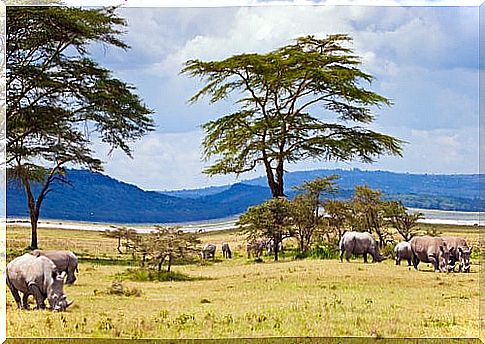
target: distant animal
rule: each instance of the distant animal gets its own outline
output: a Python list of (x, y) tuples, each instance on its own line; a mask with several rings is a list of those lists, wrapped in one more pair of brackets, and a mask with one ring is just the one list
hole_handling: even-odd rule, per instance
[(369, 232), (362, 232), (346, 231), (343, 235), (339, 243), (340, 253), (340, 260), (342, 263), (344, 254), (345, 252), (345, 257), (348, 263), (350, 258), (351, 254), (363, 255), (364, 263), (367, 263), (367, 254), (371, 255), (373, 259), (373, 262), (380, 262), (385, 259), (380, 255), (376, 241)]
[[(274, 247), (275, 247), (274, 243), (274, 239), (270, 239), (266, 242), (266, 246), (267, 254), (269, 255), (273, 253), (274, 251)], [(283, 244), (281, 240), (278, 244), (278, 252), (283, 252)]]
[(212, 258), (213, 259), (215, 258), (216, 246), (215, 244), (209, 243), (203, 249), (201, 253), (202, 259)]
[(222, 253), (224, 258), (232, 258), (232, 253), (230, 247), (228, 243), (223, 243), (221, 249), (222, 249)]
[(457, 261), (459, 265), (459, 272), (470, 272), (470, 260), (471, 248), (469, 248), (467, 243), (465, 239), (460, 237), (442, 237), (447, 246), (450, 250), (450, 265), (454, 271)]
[[(6, 267), (6, 282), (19, 308), (29, 309), (28, 300), (29, 295), (33, 295), (36, 301), (36, 309), (45, 309), (45, 300), (47, 297), (51, 309), (57, 311), (65, 311), (74, 301), (68, 301), (66, 296), (63, 291), (65, 272), (59, 273), (56, 268), (55, 264), (48, 258), (43, 256), (34, 256), (27, 253), (12, 260)], [(23, 293), (22, 302), (19, 295), (19, 291)]]
[(248, 260), (251, 256), (251, 254), (258, 258), (261, 256), (263, 251), (266, 247), (266, 240), (262, 239), (257, 239), (259, 240), (252, 240), (248, 242), (246, 248), (247, 250)]
[(422, 236), (417, 237), (413, 237), (410, 241), (412, 253), (413, 266), (417, 270), (418, 265), (421, 261), (425, 263), (432, 263), (435, 272), (447, 272), (451, 270), (450, 263), (450, 250), (444, 240), (440, 237)]
[(78, 269), (78, 260), (76, 256), (73, 252), (69, 251), (59, 250), (51, 250), (47, 251), (39, 250), (34, 250), (29, 254), (36, 256), (44, 256), (50, 259), (54, 263), (56, 267), (59, 272), (66, 272), (67, 276), (65, 283), (68, 284), (73, 284), (76, 280), (75, 272), (79, 272)]
[(396, 265), (400, 265), (401, 260), (406, 259), (408, 262), (408, 266), (412, 266), (412, 253), (411, 246), (409, 242), (401, 242), (396, 245), (394, 250), (395, 254)]

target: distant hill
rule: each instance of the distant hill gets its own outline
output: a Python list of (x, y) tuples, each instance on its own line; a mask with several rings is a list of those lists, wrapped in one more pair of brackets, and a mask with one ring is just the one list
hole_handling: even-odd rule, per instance
[[(258, 204), (271, 197), (265, 178), (258, 178), (231, 185), (190, 190), (169, 191), (165, 192), (145, 191), (136, 186), (121, 182), (106, 175), (82, 170), (68, 170), (67, 175), (71, 185), (56, 184), (53, 192), (48, 195), (41, 209), (41, 218), (117, 223), (171, 223), (208, 220), (229, 217), (242, 213), (250, 206)], [(337, 174), (341, 176), (339, 183), (341, 190), (339, 198), (350, 198), (355, 185), (365, 184), (383, 191), (386, 198), (402, 200), (406, 206), (433, 209), (469, 211), (478, 211), (480, 207), (479, 202), (479, 175), (425, 175), (403, 174), (380, 171), (363, 171), (355, 170), (321, 170), (286, 173), (286, 194), (291, 198), (295, 194), (291, 187), (316, 177)], [(15, 182), (9, 181), (7, 188), (7, 217), (28, 217), (25, 194), (22, 188)], [(34, 187), (35, 194), (39, 191), (39, 187)]]

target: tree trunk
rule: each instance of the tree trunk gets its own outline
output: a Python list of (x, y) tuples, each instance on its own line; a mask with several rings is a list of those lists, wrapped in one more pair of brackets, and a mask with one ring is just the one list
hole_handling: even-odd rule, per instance
[(30, 183), (27, 176), (22, 177), (22, 182), (24, 186), (26, 192), (28, 203), (29, 212), (31, 225), (31, 243), (30, 247), (32, 250), (38, 248), (37, 232), (38, 224), (38, 220), (39, 214), (36, 202), (33, 195), (31, 188)]
[(167, 272), (170, 272), (171, 270), (172, 258), (171, 254), (169, 257), (167, 269)]
[(38, 248), (37, 231), (38, 221), (38, 217), (34, 216), (31, 213), (31, 241), (30, 248), (33, 250)]

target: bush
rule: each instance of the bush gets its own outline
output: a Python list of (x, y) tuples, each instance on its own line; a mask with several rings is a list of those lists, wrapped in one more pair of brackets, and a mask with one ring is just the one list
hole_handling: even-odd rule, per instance
[(395, 254), (394, 249), (397, 244), (397, 243), (389, 243), (380, 249), (380, 251), (381, 255), (385, 257), (390, 259), (390, 258), (394, 259), (395, 258)]
[(123, 295), (128, 297), (133, 296), (137, 297), (141, 296), (141, 290), (137, 289), (136, 287), (130, 288), (124, 286), (121, 282), (117, 281), (113, 281), (110, 287), (107, 288), (107, 294), (112, 295)]
[(185, 274), (176, 272), (158, 271), (150, 269), (142, 268), (129, 268), (124, 272), (116, 274), (116, 278), (120, 280), (127, 280), (144, 282), (149, 281), (158, 281), (162, 282), (167, 281), (181, 281), (200, 280), (205, 278), (198, 277), (198, 278), (189, 276)]
[(339, 257), (339, 250), (336, 248), (328, 246), (323, 246), (317, 245), (312, 248), (307, 255), (308, 256), (313, 258), (322, 259), (338, 259)]

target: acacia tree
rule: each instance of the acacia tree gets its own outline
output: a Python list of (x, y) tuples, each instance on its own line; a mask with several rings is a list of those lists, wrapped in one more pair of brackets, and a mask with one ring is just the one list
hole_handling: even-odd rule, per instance
[(150, 234), (144, 238), (148, 257), (152, 264), (157, 266), (157, 270), (160, 272), (163, 264), (167, 259), (167, 272), (171, 272), (171, 266), (175, 259), (186, 258), (199, 252), (198, 246), (201, 242), (200, 241), (195, 233), (186, 233), (176, 227), (166, 227), (156, 226), (156, 231)]
[(294, 235), (298, 241), (300, 252), (304, 254), (308, 251), (315, 232), (323, 227), (323, 214), (320, 214), (320, 209), (323, 204), (322, 196), (337, 193), (336, 181), (338, 175), (332, 175), (323, 178), (319, 177), (311, 181), (307, 181), (295, 188), (299, 193), (291, 203), (291, 214), (292, 222), (295, 226)]
[[(102, 67), (88, 55), (88, 45), (99, 44), (127, 50), (128, 46), (118, 38), (126, 24), (124, 20), (116, 15), (113, 8), (84, 10), (77, 8), (55, 7), (8, 7), (7, 12), (7, 83), (7, 164), (9, 168), (9, 177), (19, 180), (26, 192), (32, 230), (31, 248), (37, 248), (37, 224), (42, 203), (56, 180), (65, 181), (64, 165), (77, 165), (97, 171), (102, 171), (102, 161), (95, 157), (91, 145), (91, 139), (96, 138), (110, 146), (112, 150), (118, 148), (131, 157), (129, 143), (141, 137), (153, 128), (151, 112), (134, 92), (134, 87), (114, 78), (109, 70)], [(35, 196), (32, 185), (40, 183), (40, 191)]]
[(385, 204), (381, 199), (382, 193), (378, 190), (374, 190), (365, 184), (364, 186), (356, 186), (354, 195), (351, 201), (352, 219), (351, 218), (353, 228), (360, 231), (367, 231), (370, 233), (375, 233), (379, 239), (379, 246), (382, 248), (387, 240), (393, 238), (386, 225), (384, 212)]
[(389, 224), (396, 229), (398, 233), (402, 236), (405, 241), (409, 241), (410, 239), (418, 234), (419, 229), (417, 226), (417, 220), (424, 218), (424, 213), (416, 212), (409, 214), (405, 206), (399, 201), (390, 201), (385, 203), (384, 210), (385, 216)]
[[(336, 242), (339, 242), (347, 226), (351, 223), (352, 215), (351, 205), (349, 201), (341, 200), (328, 200), (323, 203), (323, 207), (325, 212), (327, 216), (326, 220), (330, 229), (333, 233)], [(327, 238), (328, 240), (331, 238)]]
[(204, 158), (208, 160), (215, 157), (216, 161), (203, 172), (210, 175), (234, 173), (238, 175), (262, 165), (265, 170), (268, 184), (274, 197), (284, 196), (284, 164), (310, 158), (315, 159), (348, 161), (356, 158), (369, 163), (382, 154), (401, 155), (401, 140), (362, 127), (375, 119), (371, 108), (392, 104), (388, 99), (364, 88), (363, 84), (372, 82), (373, 77), (359, 69), (360, 60), (346, 44), (352, 40), (348, 35), (339, 34), (320, 39), (310, 36), (297, 38), (296, 42), (265, 54), (245, 54), (233, 56), (221, 61), (204, 62), (199, 60), (188, 60), (181, 73), (202, 79), (206, 84), (189, 100), (194, 103), (204, 96), (209, 96), (212, 103), (225, 99), (231, 94), (239, 97), (235, 103), (240, 106), (239, 111), (208, 122), (203, 125), (206, 134), (202, 144)]
[(240, 216), (237, 225), (239, 225), (242, 232), (250, 239), (265, 237), (273, 240), (274, 246), (274, 260), (278, 261), (278, 248), (282, 240), (293, 235), (292, 230), (292, 224), (290, 212), (290, 203), (285, 197), (281, 197), (271, 199), (259, 205), (250, 207), (246, 212)]

